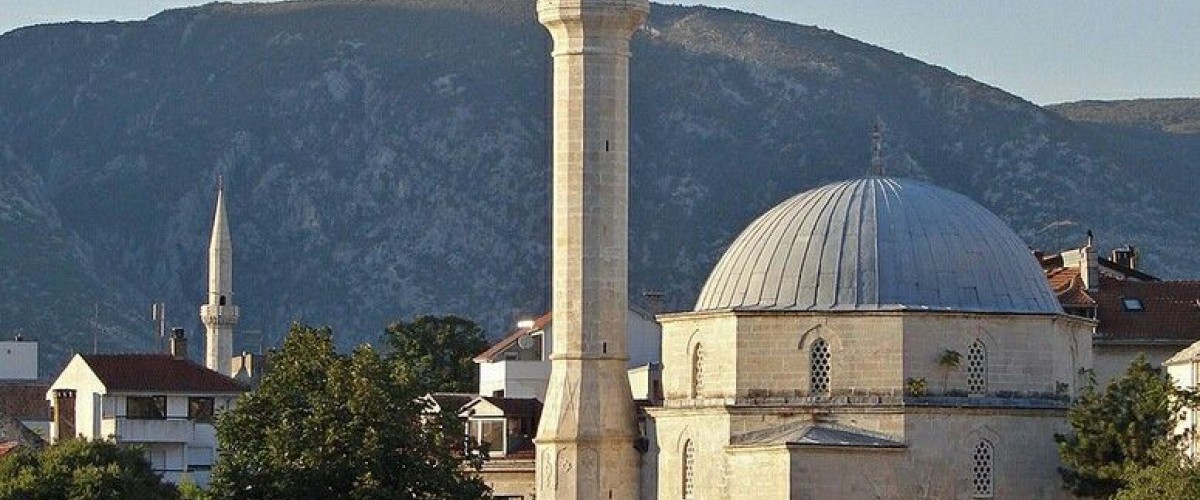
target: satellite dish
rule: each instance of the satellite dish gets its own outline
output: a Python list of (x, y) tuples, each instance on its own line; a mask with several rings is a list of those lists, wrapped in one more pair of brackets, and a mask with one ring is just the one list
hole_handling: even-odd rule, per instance
[(525, 335), (518, 338), (517, 343), (518, 347), (522, 349), (528, 349), (533, 347), (533, 340), (531, 335)]

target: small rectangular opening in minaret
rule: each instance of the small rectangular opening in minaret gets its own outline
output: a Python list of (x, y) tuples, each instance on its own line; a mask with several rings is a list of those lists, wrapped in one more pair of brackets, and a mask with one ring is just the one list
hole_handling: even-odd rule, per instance
[(610, 142), (606, 140), (605, 145), (605, 151), (608, 152), (610, 151)]
[(602, 353), (606, 354), (607, 352), (607, 342), (602, 342)]

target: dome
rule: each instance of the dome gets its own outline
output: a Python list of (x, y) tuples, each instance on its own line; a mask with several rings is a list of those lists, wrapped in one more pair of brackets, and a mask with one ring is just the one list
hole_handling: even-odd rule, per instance
[(1027, 245), (1000, 218), (965, 196), (914, 180), (873, 177), (834, 183), (795, 196), (771, 209), (748, 226), (729, 247), (712, 272), (700, 294), (694, 310), (825, 311), (875, 311), (920, 310), (1010, 313), (1059, 313), (1063, 311)]

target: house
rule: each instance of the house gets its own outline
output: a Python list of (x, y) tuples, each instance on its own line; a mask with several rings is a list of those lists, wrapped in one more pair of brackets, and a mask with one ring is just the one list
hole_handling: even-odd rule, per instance
[[(1195, 391), (1200, 387), (1200, 340), (1166, 360), (1163, 364), (1176, 387), (1186, 390)], [(1196, 407), (1188, 406), (1182, 412), (1176, 424), (1176, 433), (1185, 437), (1182, 445), (1186, 454), (1194, 459), (1200, 448), (1200, 414)]]
[(1200, 281), (1163, 280), (1138, 268), (1139, 255), (1136, 247), (1126, 246), (1113, 250), (1108, 258), (1100, 257), (1090, 240), (1082, 247), (1051, 255), (1038, 255), (1049, 283), (1066, 313), (1098, 321), (1093, 339), (1094, 373), (1097, 381), (1102, 384), (1120, 376), (1132, 360), (1142, 354), (1155, 366), (1165, 362), (1179, 351), (1200, 339)]
[(165, 480), (177, 483), (187, 478), (202, 486), (208, 483), (211, 467), (219, 454), (213, 417), (231, 406), (246, 388), (232, 379), (187, 359), (186, 341), (181, 330), (177, 329), (171, 343), (171, 354), (111, 354), (75, 355), (51, 385), (45, 396), (51, 403), (54, 412), (49, 436), (52, 442), (78, 437), (90, 439), (110, 439), (118, 443), (135, 444), (143, 448), (152, 466)]
[[(553, 348), (553, 327), (549, 311), (535, 320), (518, 323), (518, 327), (488, 349), (474, 358), (480, 369), (479, 395), (518, 398), (530, 398), (544, 401), (550, 374), (550, 354)], [(632, 304), (628, 307), (626, 318), (631, 386), (638, 389), (634, 395), (634, 399), (651, 399), (655, 393), (661, 393), (661, 380), (647, 378), (661, 371), (654, 368), (661, 361), (661, 327), (650, 312)]]

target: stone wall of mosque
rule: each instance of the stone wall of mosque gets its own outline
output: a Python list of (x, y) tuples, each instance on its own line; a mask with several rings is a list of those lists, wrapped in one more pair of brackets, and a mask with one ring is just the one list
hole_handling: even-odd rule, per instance
[[(883, 499), (1072, 498), (1062, 490), (1054, 434), (1068, 431), (1063, 409), (1025, 409), (1018, 405), (960, 408), (909, 405), (901, 409), (893, 407), (859, 411), (818, 411), (813, 408), (693, 407), (653, 409), (656, 431), (658, 499), (681, 498), (690, 479), (695, 498), (736, 500), (878, 498)], [(868, 434), (891, 429), (889, 437), (903, 444), (903, 448), (855, 447), (828, 445), (787, 445), (788, 439), (731, 445), (731, 436), (790, 422), (799, 426), (807, 424), (848, 426), (857, 421)], [(692, 446), (690, 463), (687, 449)]]
[[(1010, 498), (1067, 499), (1074, 498), (1063, 489), (1057, 469), (1059, 462), (1053, 434), (1066, 430), (1062, 412), (1044, 411), (985, 410), (956, 411), (944, 409), (931, 410), (924, 414), (911, 414), (907, 417), (908, 437), (903, 450), (853, 449), (833, 447), (794, 447), (790, 459), (790, 499), (876, 498), (883, 500)], [(759, 498), (748, 492), (739, 492), (727, 498)]]
[[(1065, 398), (1076, 392), (1085, 377), (1081, 369), (1092, 369), (1091, 322), (1067, 316), (1036, 315), (922, 313), (906, 315), (904, 319), (904, 380), (923, 380), (929, 395), (985, 395), (1005, 397), (1040, 397)], [(941, 362), (948, 352), (956, 353), (959, 359), (956, 366)]]
[[(833, 313), (724, 313), (686, 313), (663, 318), (663, 376), (666, 398), (678, 404), (704, 404), (715, 400), (759, 403), (774, 400), (791, 403), (799, 401), (935, 395), (1064, 398), (1076, 392), (1093, 361), (1090, 339), (1094, 323), (1062, 315), (1024, 315), (915, 312)], [(955, 355), (957, 363), (941, 362), (948, 352)]]

